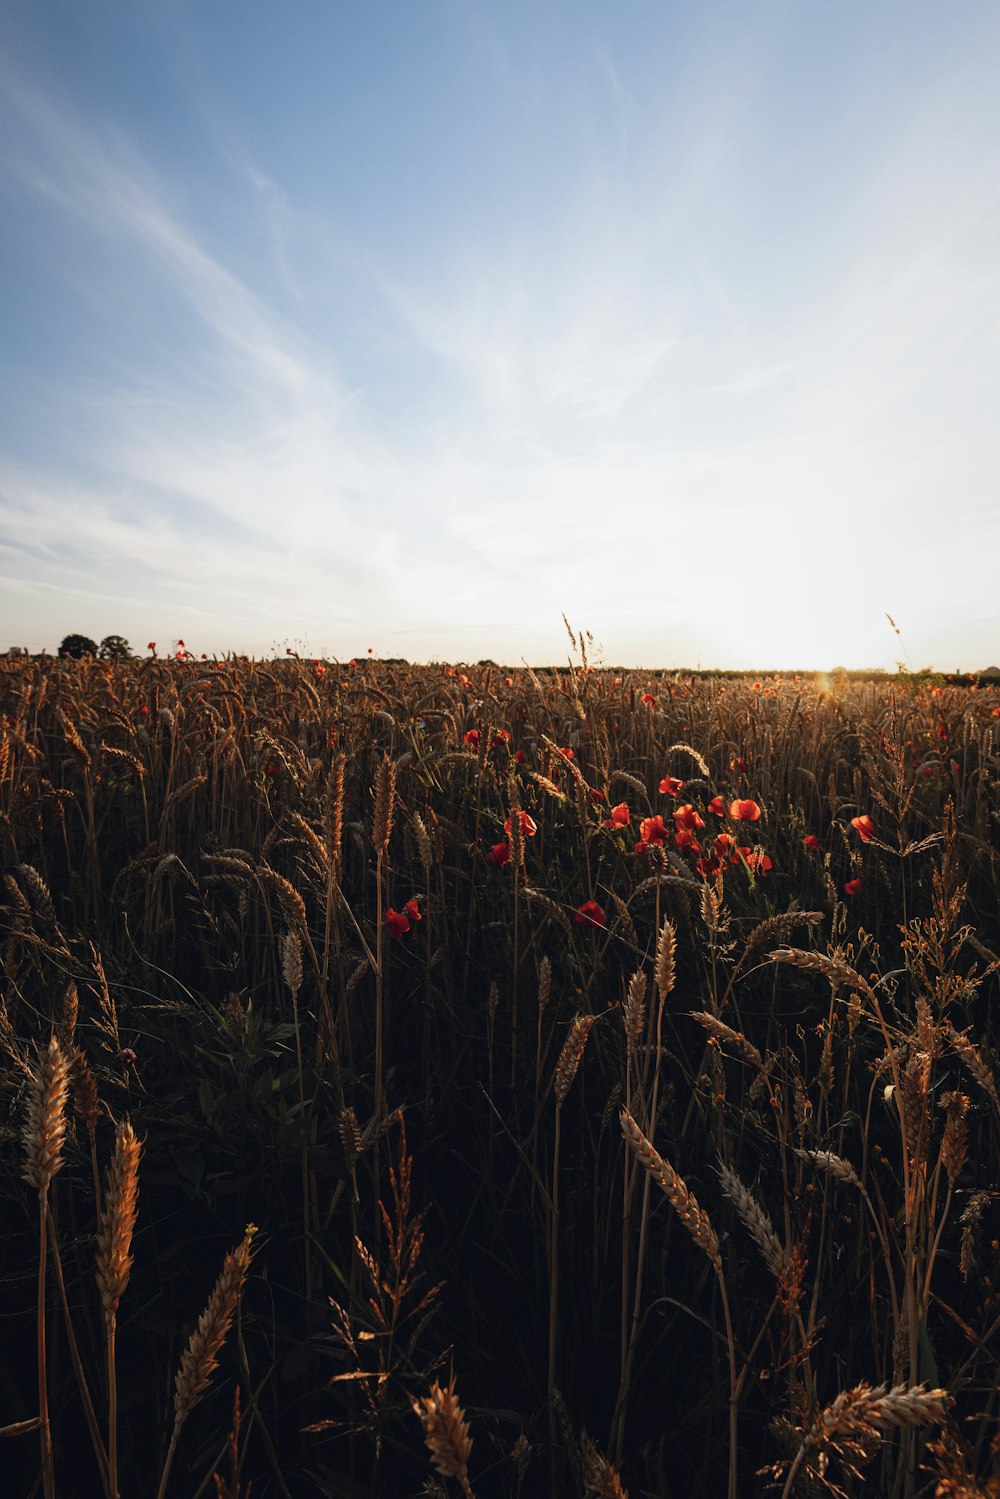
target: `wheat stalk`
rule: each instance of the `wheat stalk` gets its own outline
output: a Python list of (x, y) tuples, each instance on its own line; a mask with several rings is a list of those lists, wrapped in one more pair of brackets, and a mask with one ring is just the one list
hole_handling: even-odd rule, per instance
[(97, 1279), (105, 1325), (106, 1357), (108, 1392), (108, 1471), (110, 1499), (118, 1499), (116, 1338), (118, 1305), (127, 1285), (132, 1264), (131, 1245), (137, 1211), (138, 1169), (141, 1147), (129, 1121), (123, 1121), (117, 1127), (114, 1153), (107, 1176), (102, 1209), (99, 1215), (97, 1255)]
[(241, 1243), (226, 1255), (223, 1267), (203, 1312), (185, 1347), (175, 1379), (173, 1428), (156, 1498), (162, 1499), (165, 1494), (180, 1432), (184, 1422), (205, 1394), (233, 1320), (250, 1264), (252, 1241), (258, 1229), (251, 1223), (246, 1229)]
[(56, 1037), (52, 1035), (47, 1049), (40, 1054), (38, 1066), (30, 1075), (23, 1139), (25, 1151), (23, 1176), (38, 1191), (40, 1236), (36, 1320), (40, 1443), (44, 1499), (55, 1499), (54, 1463), (48, 1405), (46, 1349), (46, 1302), (45, 1297), (49, 1216), (49, 1186), (62, 1165), (62, 1153), (65, 1137), (69, 1063)]

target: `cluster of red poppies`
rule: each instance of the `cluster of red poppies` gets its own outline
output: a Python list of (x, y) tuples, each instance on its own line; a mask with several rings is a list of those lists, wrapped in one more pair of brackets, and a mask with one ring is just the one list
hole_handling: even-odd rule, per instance
[(414, 898), (406, 902), (402, 912), (390, 907), (385, 912), (385, 923), (392, 938), (398, 940), (411, 930), (411, 926), (422, 919), (418, 904)]

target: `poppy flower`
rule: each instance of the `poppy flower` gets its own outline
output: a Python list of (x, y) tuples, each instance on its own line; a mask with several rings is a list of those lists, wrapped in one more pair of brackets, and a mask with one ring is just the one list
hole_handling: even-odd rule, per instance
[(606, 918), (605, 910), (595, 901), (589, 899), (579, 907), (574, 920), (579, 924), (590, 924), (601, 927), (605, 926)]
[(761, 691), (762, 687), (762, 683), (759, 681), (755, 681), (752, 686), (752, 691), (757, 692)]
[(404, 906), (404, 913), (411, 923), (420, 921), (422, 918), (416, 899), (409, 899)]
[(721, 795), (715, 795), (708, 804), (706, 810), (710, 813), (721, 818), (725, 816), (725, 807)]
[(677, 847), (682, 850), (686, 850), (692, 853), (701, 853), (701, 847), (695, 840), (693, 832), (689, 828), (679, 827), (675, 833), (674, 840)]
[(655, 696), (649, 692), (644, 692), (641, 697), (641, 701), (645, 706), (650, 707), (654, 706), (656, 702)]
[(855, 828), (859, 834), (863, 842), (871, 841), (875, 837), (876, 831), (874, 824), (871, 818), (868, 814), (863, 814), (859, 816), (851, 819), (851, 826)]
[(520, 748), (514, 751), (514, 759), (517, 764), (526, 764), (526, 752)]
[(673, 819), (677, 829), (691, 831), (704, 827), (703, 820), (691, 804), (685, 804), (675, 809)]
[(566, 760), (572, 760), (574, 757), (574, 751), (571, 747), (559, 748), (559, 752)]
[(508, 744), (510, 740), (510, 732), (504, 729), (498, 729), (494, 731), (491, 743), (491, 748), (496, 748), (504, 746)]
[(513, 678), (508, 676), (504, 678), (506, 687), (513, 687)]
[(499, 868), (510, 862), (511, 856), (510, 844), (506, 840), (492, 846), (486, 855), (486, 859), (494, 864)]
[(186, 646), (185, 642), (180, 638), (177, 643), (179, 649), (180, 648), (186, 650)]
[(148, 643), (147, 648), (149, 651), (156, 652), (156, 641), (152, 641)]
[(809, 834), (804, 837), (803, 842), (804, 847), (808, 850), (816, 850), (819, 846), (819, 840), (816, 834)]
[[(537, 832), (537, 826), (529, 814), (522, 810), (519, 813), (519, 822), (522, 835), (529, 837), (534, 836)], [(511, 820), (509, 815), (504, 824), (504, 832), (509, 838), (511, 831)]]
[(464, 742), (474, 748), (477, 748), (479, 743), (479, 733), (477, 729), (469, 729), (463, 736)]
[(758, 804), (750, 799), (735, 799), (729, 806), (729, 816), (734, 820), (757, 821), (761, 815), (761, 810)]
[(719, 871), (721, 867), (720, 862), (717, 858), (705, 859), (707, 858), (699, 858), (695, 863), (694, 868), (697, 874), (705, 879), (713, 878)]
[(747, 767), (747, 761), (742, 757), (735, 757), (730, 760), (730, 770), (734, 772), (745, 772)]
[(668, 775), (663, 778), (659, 784), (659, 791), (663, 794), (669, 795), (675, 797), (683, 787), (684, 781), (672, 776)]
[(150, 711), (148, 706), (144, 704), (140, 706), (138, 711), (140, 716), (147, 716)]
[(773, 867), (772, 861), (767, 853), (760, 851), (751, 851), (743, 856), (749, 869), (758, 873), (762, 876), (766, 876)]
[(1000, 706), (994, 707), (991, 713), (991, 717), (1000, 718)]
[(590, 799), (594, 804), (599, 804), (607, 800), (607, 794), (602, 788), (590, 788), (589, 795)]
[(844, 893), (849, 896), (853, 896), (859, 893), (862, 887), (862, 882), (860, 878), (855, 878), (848, 881), (844, 884)]
[(609, 815), (604, 821), (604, 826), (612, 830), (628, 826), (631, 821), (631, 815), (629, 807), (624, 802), (612, 808)]
[(385, 916), (385, 923), (389, 930), (390, 936), (394, 939), (399, 939), (410, 930), (410, 923), (406, 915), (388, 907)]
[(668, 830), (665, 826), (662, 815), (657, 815), (643, 820), (640, 824), (640, 843), (636, 845), (637, 849), (654, 844), (663, 845), (669, 835)]
[(713, 847), (717, 855), (729, 857), (736, 846), (735, 840), (730, 834), (723, 832), (716, 836), (713, 842)]

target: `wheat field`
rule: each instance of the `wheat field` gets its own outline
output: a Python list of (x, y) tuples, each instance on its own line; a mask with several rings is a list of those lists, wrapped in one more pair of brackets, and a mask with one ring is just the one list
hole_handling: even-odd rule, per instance
[(583, 636), (562, 671), (379, 662), (11, 659), (0, 663), (0, 805), (4, 1176), (2, 1406), (4, 1494), (108, 1497), (435, 1496), (981, 1496), (1000, 1495), (1000, 1096), (996, 1082), (1000, 944), (1000, 688), (986, 679), (730, 676), (592, 669)]

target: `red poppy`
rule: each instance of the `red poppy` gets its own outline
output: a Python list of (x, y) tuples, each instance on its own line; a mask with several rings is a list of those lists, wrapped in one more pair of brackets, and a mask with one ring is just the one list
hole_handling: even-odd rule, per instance
[(669, 835), (669, 831), (665, 826), (661, 814), (643, 820), (640, 824), (640, 843), (636, 845), (637, 849), (646, 847), (652, 844), (663, 845)]
[(607, 794), (602, 788), (591, 788), (589, 793), (590, 799), (594, 804), (599, 804), (607, 800)]
[(592, 900), (588, 900), (579, 907), (574, 920), (579, 924), (590, 924), (601, 927), (605, 926), (606, 914), (603, 908), (596, 902)]
[(559, 752), (566, 760), (572, 760), (574, 757), (574, 751), (571, 747), (559, 748)]
[(420, 921), (422, 918), (416, 899), (409, 899), (404, 906), (404, 913), (411, 923)]
[(604, 826), (612, 830), (628, 826), (631, 821), (631, 815), (629, 807), (625, 803), (621, 803), (611, 809), (609, 817), (604, 820)]
[(851, 826), (855, 828), (859, 834), (863, 842), (872, 841), (876, 834), (876, 830), (873, 822), (871, 818), (868, 814), (863, 814), (851, 820)]
[(773, 867), (771, 859), (764, 851), (750, 851), (744, 855), (747, 867), (765, 877)]
[(474, 748), (477, 748), (479, 743), (479, 733), (477, 729), (471, 729), (466, 731), (463, 737), (464, 742)]
[(388, 907), (385, 916), (385, 923), (389, 930), (390, 936), (394, 939), (398, 939), (410, 931), (410, 923), (406, 915)]
[(513, 678), (508, 676), (504, 678), (506, 687), (513, 687)]
[(844, 884), (844, 893), (849, 896), (853, 896), (859, 893), (862, 887), (862, 882), (860, 878), (855, 878), (848, 881)]
[(752, 686), (751, 690), (755, 692), (759, 692), (762, 687), (762, 683), (759, 681), (755, 681)]
[(348, 664), (350, 669), (358, 669), (358, 663), (356, 659), (351, 659)]
[(996, 706), (991, 712), (991, 716), (995, 718), (1000, 718), (1000, 706)]
[(503, 841), (492, 846), (486, 856), (487, 860), (494, 863), (498, 867), (503, 867), (510, 861), (511, 855), (511, 851), (509, 842)]
[(729, 816), (734, 820), (757, 821), (761, 815), (761, 809), (757, 803), (750, 799), (735, 799), (729, 806)]
[(725, 816), (725, 807), (721, 795), (715, 795), (708, 804), (706, 810), (710, 813), (721, 818)]
[(713, 842), (713, 847), (717, 855), (729, 857), (736, 846), (735, 840), (730, 834), (723, 832), (716, 836)]
[(814, 834), (809, 834), (804, 837), (803, 841), (804, 847), (808, 850), (816, 850), (819, 846), (819, 838)]
[(644, 692), (641, 698), (641, 702), (648, 707), (654, 706), (656, 702), (655, 696), (649, 692)]
[(185, 643), (182, 639), (179, 639), (177, 643), (178, 647), (187, 650)]
[(279, 774), (279, 768), (277, 764), (273, 763), (269, 763), (266, 767), (266, 773), (269, 777), (276, 778)]
[(138, 711), (141, 716), (147, 716), (149, 713), (149, 707), (146, 705), (141, 705)]
[(501, 747), (508, 744), (511, 738), (509, 731), (502, 729), (498, 729), (494, 731), (491, 743), (491, 748)]
[(156, 641), (152, 641), (147, 644), (147, 649), (155, 653), (156, 651)]
[(526, 752), (520, 748), (514, 751), (514, 758), (515, 762), (522, 765), (526, 763)]
[(704, 821), (691, 804), (685, 804), (675, 809), (673, 819), (677, 829), (691, 831), (704, 827)]
[[(519, 813), (519, 823), (521, 832), (523, 836), (531, 837), (535, 835), (537, 831), (537, 826), (529, 814), (522, 810)], [(504, 832), (509, 838), (511, 831), (511, 820), (509, 815), (504, 824)]]
[(659, 791), (663, 794), (669, 795), (675, 798), (685, 783), (683, 781), (673, 776), (668, 775), (663, 778), (659, 784)]
[(699, 876), (706, 879), (714, 877), (718, 872), (721, 867), (719, 860), (715, 858), (708, 859), (702, 858), (695, 862), (694, 869)]
[(701, 853), (701, 846), (695, 840), (693, 832), (687, 828), (679, 827), (675, 833), (674, 838), (676, 845), (679, 849), (686, 850), (692, 853)]
[(734, 772), (738, 771), (742, 772), (746, 771), (747, 763), (743, 757), (735, 757), (730, 760), (730, 770)]

